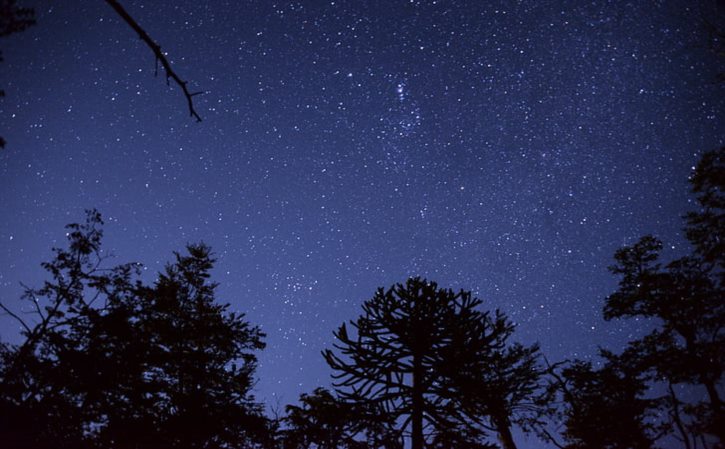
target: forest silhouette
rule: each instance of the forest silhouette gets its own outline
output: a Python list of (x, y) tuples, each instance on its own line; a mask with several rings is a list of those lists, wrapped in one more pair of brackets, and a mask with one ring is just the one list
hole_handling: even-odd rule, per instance
[(606, 320), (645, 318), (655, 324), (644, 337), (630, 341), (620, 354), (601, 348), (601, 362), (570, 360), (549, 363), (537, 345), (525, 346), (514, 341), (515, 325), (499, 310), (485, 310), (485, 303), (467, 291), (452, 291), (420, 277), (378, 290), (362, 306), (362, 315), (336, 329), (331, 345), (322, 355), (332, 370), (333, 389), (320, 388), (301, 396), (298, 405), (288, 405), (283, 416), (270, 417), (253, 395), (258, 352), (264, 350), (264, 332), (217, 299), (210, 273), (215, 261), (210, 248), (203, 243), (187, 245), (150, 284), (140, 280), (140, 264), (109, 265), (101, 250), (103, 221), (99, 212), (90, 209), (83, 223), (67, 225), (68, 247), (53, 249), (53, 259), (42, 264), (49, 277), (40, 287), (26, 287), (19, 306), (0, 305), (23, 328), (21, 343), (0, 345), (0, 442), (7, 448), (347, 448), (515, 448), (514, 427), (558, 448), (654, 448), (665, 438), (674, 439), (686, 449), (723, 447), (725, 425), (721, 395), (725, 348), (725, 147), (704, 154), (689, 180), (699, 208), (685, 216), (684, 232), (692, 247), (689, 255), (667, 262), (660, 261), (662, 242), (650, 235), (617, 251), (610, 270), (619, 280), (618, 288), (604, 300), (603, 315)]

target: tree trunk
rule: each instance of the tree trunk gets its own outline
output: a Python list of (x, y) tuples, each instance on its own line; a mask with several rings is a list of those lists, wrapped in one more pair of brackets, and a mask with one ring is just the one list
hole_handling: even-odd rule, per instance
[(672, 400), (673, 419), (676, 426), (681, 435), (682, 440), (685, 445), (685, 449), (691, 449), (691, 445), (689, 436), (686, 431), (680, 416), (679, 408), (680, 404), (679, 400), (676, 395), (671, 382), (669, 382), (668, 386), (671, 402)]
[(703, 381), (706, 388), (709, 397), (712, 410), (716, 413), (719, 413), (722, 407), (722, 403), (720, 399), (714, 382), (710, 380)]
[(494, 424), (498, 433), (499, 437), (504, 449), (517, 449), (512, 436), (510, 429), (510, 424), (508, 418), (501, 414), (493, 417)]
[(412, 426), (412, 449), (423, 449), (423, 397), (421, 384), (423, 379), (422, 366), (422, 357), (418, 354), (413, 354), (412, 404), (411, 416)]
[(721, 444), (725, 445), (725, 418), (722, 412), (722, 403), (720, 399), (714, 382), (708, 379), (702, 381), (707, 391), (710, 401), (710, 407), (713, 414), (714, 420), (712, 423), (714, 432), (720, 441)]
[[(722, 412), (722, 403), (717, 391), (716, 382), (712, 380), (708, 372), (713, 363), (706, 360), (702, 360), (703, 367), (699, 373), (699, 381), (706, 389), (710, 403), (710, 409), (715, 420), (710, 424), (715, 428), (711, 431), (719, 438), (721, 445), (717, 447), (725, 447), (725, 419)], [(690, 353), (697, 352), (693, 349), (696, 348), (694, 336), (694, 332), (684, 333), (681, 329), (676, 329), (685, 339), (685, 348)]]

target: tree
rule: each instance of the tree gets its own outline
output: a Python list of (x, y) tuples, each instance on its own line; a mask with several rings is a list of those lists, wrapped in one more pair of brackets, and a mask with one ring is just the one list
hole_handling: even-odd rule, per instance
[(339, 447), (347, 447), (345, 440), (347, 439), (346, 428), (350, 422), (352, 409), (339, 401), (327, 390), (323, 388), (317, 388), (311, 395), (303, 394), (300, 398), (301, 406), (289, 405), (286, 408), (287, 415), (284, 419), (288, 426), (284, 436), (284, 449), (305, 449), (315, 445), (321, 449), (335, 449)]
[(314, 447), (321, 449), (403, 449), (402, 441), (394, 430), (394, 423), (387, 421), (385, 415), (349, 402), (345, 402), (326, 389), (317, 387), (312, 394), (303, 394), (300, 398), (301, 406), (291, 405), (286, 406), (287, 415), (283, 420), (287, 426), (283, 433), (283, 448), (288, 449), (306, 449)]
[(403, 431), (410, 428), (413, 449), (420, 449), (424, 446), (426, 432), (431, 445), (444, 444), (456, 434), (459, 444), (477, 444), (472, 440), (461, 441), (464, 434), (479, 441), (486, 433), (469, 425), (472, 415), (466, 415), (466, 401), (462, 400), (461, 393), (470, 391), (455, 383), (461, 378), (452, 374), (451, 369), (458, 369), (466, 351), (478, 355), (495, 353), (510, 334), (510, 325), (503, 315), (497, 312), (495, 316), (477, 309), (482, 302), (465, 291), (455, 293), (451, 290), (439, 289), (437, 284), (418, 278), (412, 278), (387, 290), (379, 289), (373, 298), (363, 303), (363, 315), (351, 323), (356, 335), (351, 335), (344, 324), (334, 333), (339, 342), (335, 345), (341, 356), (330, 350), (323, 351), (327, 363), (337, 372), (333, 376), (338, 391), (343, 399), (358, 404), (370, 404), (380, 407)]
[(144, 289), (145, 306), (140, 315), (141, 331), (152, 344), (152, 364), (145, 374), (146, 384), (154, 387), (160, 398), (155, 407), (159, 423), (159, 432), (166, 436), (167, 447), (204, 448), (209, 447), (242, 447), (242, 436), (254, 436), (252, 430), (264, 424), (260, 407), (250, 394), (257, 362), (254, 352), (264, 348), (261, 331), (244, 320), (244, 315), (228, 312), (229, 304), (216, 304), (214, 293), (217, 284), (208, 281), (214, 261), (208, 246), (201, 244), (187, 246), (188, 255), (175, 254), (176, 261), (169, 265), (153, 287)]
[(525, 430), (533, 430), (543, 412), (546, 399), (542, 382), (545, 370), (539, 365), (539, 345), (527, 347), (518, 343), (508, 344), (515, 327), (505, 316), (497, 311), (491, 319), (475, 320), (465, 323), (454, 330), (452, 343), (444, 351), (444, 359), (449, 360), (445, 365), (447, 377), (451, 387), (461, 399), (461, 406), (468, 417), (488, 420), (488, 427), (496, 431), (504, 449), (515, 449), (516, 445), (511, 432), (512, 425), (517, 424)]
[(646, 236), (634, 245), (618, 250), (615, 255), (616, 264), (609, 269), (620, 277), (618, 290), (608, 297), (604, 309), (604, 319), (639, 317), (655, 319), (660, 325), (643, 338), (631, 343), (628, 350), (641, 369), (653, 370), (659, 379), (665, 379), (670, 383), (682, 383), (702, 386), (707, 393), (708, 403), (695, 404), (688, 409), (697, 411), (693, 416), (704, 431), (715, 435), (725, 444), (725, 425), (722, 402), (718, 389), (725, 366), (725, 300), (725, 182), (725, 148), (704, 154), (690, 181), (701, 209), (686, 215), (685, 233), (693, 248), (692, 253), (664, 265), (659, 262), (662, 244), (656, 237)]
[(702, 157), (690, 179), (692, 189), (701, 210), (689, 212), (685, 217), (686, 223), (685, 231), (688, 239), (693, 245), (695, 254), (702, 262), (706, 271), (716, 276), (721, 289), (725, 283), (725, 146), (719, 149), (705, 153)]
[[(601, 368), (595, 369), (590, 362), (576, 361), (567, 365), (563, 368), (553, 367), (550, 372), (553, 379), (552, 387), (561, 395), (562, 407), (555, 412), (562, 418), (566, 428), (563, 435), (566, 441), (565, 445), (557, 444), (560, 448), (571, 449), (599, 448), (604, 449), (651, 449), (656, 436), (654, 426), (646, 421), (653, 416), (658, 400), (644, 398), (648, 388), (648, 378), (631, 365), (610, 352), (602, 351), (601, 355), (605, 361)], [(555, 442), (552, 436), (548, 440)]]
[(23, 298), (36, 314), (37, 323), (27, 322), (5, 305), (0, 306), (23, 326), (25, 340), (19, 345), (3, 345), (0, 369), (0, 405), (10, 421), (0, 422), (0, 430), (5, 441), (14, 441), (17, 447), (190, 448), (241, 448), (263, 439), (267, 423), (250, 393), (256, 361), (255, 351), (263, 347), (261, 332), (237, 314), (228, 312), (228, 305), (216, 304), (214, 296), (215, 284), (208, 282), (213, 262), (209, 248), (202, 244), (188, 246), (188, 255), (176, 254), (176, 259), (151, 287), (137, 280), (138, 264), (126, 264), (104, 269), (100, 248), (102, 219), (96, 211), (89, 211), (86, 223), (68, 225), (69, 249), (55, 249), (55, 259), (42, 265), (52, 276), (40, 289), (27, 288)]
[(703, 27), (707, 34), (707, 48), (714, 57), (715, 62), (720, 66), (720, 70), (716, 77), (718, 82), (725, 82), (725, 72), (723, 69), (723, 65), (725, 53), (725, 4), (722, 2), (701, 2), (698, 6), (699, 12), (699, 19)]
[[(86, 397), (95, 395), (95, 391), (83, 392), (84, 387), (94, 391), (98, 384), (93, 382), (86, 384), (88, 373), (97, 373), (103, 364), (89, 363), (89, 357), (83, 357), (84, 341), (78, 339), (82, 333), (79, 329), (89, 324), (93, 304), (100, 298), (111, 303), (122, 300), (133, 287), (131, 279), (137, 269), (134, 264), (120, 265), (108, 270), (101, 269), (100, 241), (102, 237), (100, 213), (89, 211), (85, 225), (73, 224), (67, 226), (69, 245), (68, 249), (54, 248), (55, 258), (42, 266), (52, 277), (39, 289), (26, 288), (22, 300), (28, 304), (37, 321), (33, 323), (27, 322), (5, 305), (0, 303), (2, 309), (17, 320), (22, 327), (25, 339), (19, 346), (4, 345), (0, 369), (0, 401), (6, 418), (0, 424), (3, 437), (21, 447), (84, 447), (83, 438), (86, 425), (93, 422), (91, 407), (86, 408)], [(109, 365), (109, 382), (114, 382), (123, 371)], [(101, 370), (99, 378), (104, 379), (105, 370)]]

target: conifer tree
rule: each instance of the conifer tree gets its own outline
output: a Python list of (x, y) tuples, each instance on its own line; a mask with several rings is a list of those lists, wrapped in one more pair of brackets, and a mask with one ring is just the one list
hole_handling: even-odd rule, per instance
[[(463, 447), (486, 447), (484, 427), (475, 427), (482, 415), (493, 416), (493, 400), (484, 407), (483, 391), (493, 391), (497, 386), (479, 384), (493, 381), (498, 376), (486, 370), (484, 361), (507, 355), (516, 357), (504, 359), (515, 364), (533, 355), (536, 349), (508, 352), (505, 341), (514, 329), (503, 314), (479, 311), (481, 300), (473, 297), (470, 292), (439, 289), (436, 284), (416, 277), (387, 289), (379, 289), (373, 298), (363, 303), (363, 314), (351, 323), (352, 333), (344, 323), (335, 333), (337, 351), (325, 350), (324, 355), (328, 363), (335, 371), (336, 386), (342, 398), (355, 404), (371, 404), (381, 408), (393, 422), (397, 422), (401, 431), (410, 431), (412, 449), (421, 449), (426, 445), (434, 447), (451, 443)], [(497, 396), (504, 410), (495, 417), (508, 419), (512, 397), (506, 391)], [(475, 404), (463, 395), (477, 393)], [(455, 370), (468, 370), (470, 375), (459, 375)], [(476, 377), (480, 374), (491, 375), (487, 377)], [(525, 362), (525, 369), (533, 368)]]
[(527, 346), (508, 342), (516, 327), (501, 313), (497, 311), (494, 315), (482, 320), (475, 320), (465, 323), (454, 330), (452, 343), (444, 351), (444, 359), (449, 361), (444, 365), (446, 378), (451, 388), (460, 399), (460, 406), (470, 421), (485, 422), (484, 426), (495, 430), (504, 449), (517, 449), (511, 432), (514, 424), (528, 431), (534, 429), (545, 408), (545, 389), (543, 383), (544, 369), (540, 366), (538, 345)]

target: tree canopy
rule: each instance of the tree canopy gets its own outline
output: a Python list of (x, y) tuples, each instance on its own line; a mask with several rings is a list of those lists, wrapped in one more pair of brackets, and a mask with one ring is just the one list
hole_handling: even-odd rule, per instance
[(655, 412), (657, 400), (644, 398), (648, 388), (646, 373), (637, 372), (637, 367), (608, 351), (602, 351), (601, 356), (605, 361), (600, 368), (595, 368), (591, 362), (577, 361), (552, 369), (552, 387), (559, 392), (563, 406), (554, 411), (565, 425), (563, 436), (567, 443), (561, 446), (570, 449), (600, 448), (605, 449), (651, 449), (657, 436), (655, 426), (651, 423)]
[(314, 447), (322, 449), (364, 449), (368, 448), (403, 449), (403, 441), (394, 429), (394, 424), (382, 410), (372, 409), (363, 405), (343, 401), (330, 391), (324, 388), (317, 388), (310, 394), (303, 394), (300, 398), (300, 405), (289, 405), (285, 408), (287, 413), (284, 419), (287, 428), (282, 432), (283, 448), (288, 449), (306, 449)]
[(507, 340), (514, 328), (503, 314), (497, 311), (493, 314), (479, 310), (481, 301), (466, 291), (455, 292), (451, 290), (438, 288), (437, 284), (420, 278), (411, 278), (405, 283), (377, 291), (373, 298), (363, 304), (363, 314), (351, 323), (353, 335), (344, 323), (335, 333), (337, 353), (331, 349), (324, 352), (325, 359), (335, 372), (336, 386), (342, 398), (357, 404), (372, 404), (379, 406), (405, 430), (410, 426), (412, 448), (422, 448), (426, 440), (432, 443), (449, 440), (453, 435), (471, 437), (466, 444), (480, 444), (485, 433), (478, 425), (480, 415), (486, 415), (497, 422), (496, 431), (513, 446), (508, 429), (511, 405), (527, 394), (530, 382), (516, 380), (516, 364), (530, 369), (536, 348), (507, 347)]
[(27, 288), (23, 299), (35, 310), (36, 322), (32, 324), (15, 315), (24, 328), (25, 341), (18, 345), (4, 345), (2, 352), (0, 402), (3, 416), (1, 433), (18, 447), (105, 447), (233, 448), (247, 447), (265, 423), (260, 406), (250, 394), (256, 365), (256, 351), (263, 348), (263, 334), (238, 314), (228, 311), (229, 306), (216, 303), (214, 293), (216, 285), (208, 281), (214, 261), (208, 247), (202, 244), (187, 246), (187, 254), (178, 254), (153, 285), (145, 285), (137, 278), (138, 264), (127, 264), (106, 268), (100, 249), (102, 234), (100, 213), (89, 211), (86, 223), (68, 225), (68, 249), (55, 249), (55, 258), (43, 266), (52, 276), (40, 289)]
[(685, 215), (685, 233), (692, 246), (692, 253), (665, 264), (661, 263), (662, 242), (652, 236), (645, 236), (633, 245), (618, 250), (615, 255), (616, 264), (609, 269), (620, 278), (618, 289), (606, 299), (603, 316), (607, 319), (638, 317), (655, 319), (659, 325), (643, 338), (631, 342), (627, 350), (629, 358), (643, 370), (652, 370), (660, 378), (675, 384), (680, 383), (702, 386), (709, 400), (692, 407), (692, 416), (701, 432), (716, 435), (721, 441), (725, 441), (725, 425), (722, 402), (718, 390), (725, 367), (725, 333), (722, 328), (725, 320), (725, 188), (725, 147), (703, 155), (690, 180), (700, 209)]

